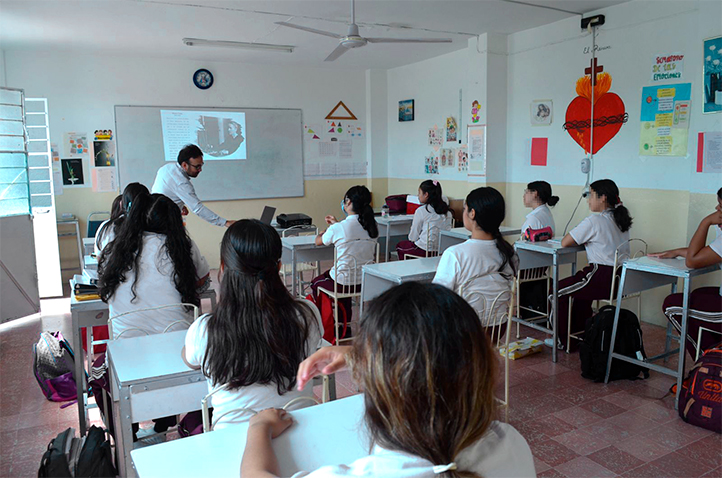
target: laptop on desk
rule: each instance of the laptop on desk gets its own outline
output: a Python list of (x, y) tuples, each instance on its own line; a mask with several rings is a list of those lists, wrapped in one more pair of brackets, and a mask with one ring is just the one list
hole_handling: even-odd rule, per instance
[(259, 221), (263, 222), (262, 223), (270, 225), (274, 216), (276, 209), (275, 207), (265, 206)]

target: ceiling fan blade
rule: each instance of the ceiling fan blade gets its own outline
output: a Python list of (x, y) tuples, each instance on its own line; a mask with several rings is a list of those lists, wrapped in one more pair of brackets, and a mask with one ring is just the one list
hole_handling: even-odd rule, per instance
[(287, 27), (309, 32), (326, 36), (338, 39), (342, 36), (331, 32), (319, 30), (313, 28), (307, 27), (285, 22), (275, 22), (276, 24)]
[(437, 38), (433, 39), (415, 38), (364, 38), (370, 43), (452, 43), (452, 39), (448, 38)]
[(324, 61), (334, 61), (348, 50), (347, 48), (340, 44), (337, 47)]

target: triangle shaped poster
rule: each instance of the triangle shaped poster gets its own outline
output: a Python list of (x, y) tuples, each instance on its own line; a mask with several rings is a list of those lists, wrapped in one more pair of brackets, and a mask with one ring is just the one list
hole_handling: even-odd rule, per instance
[[(344, 101), (339, 101), (337, 104), (326, 117), (325, 119), (330, 120), (356, 120), (358, 119), (348, 108), (343, 102)], [(338, 109), (342, 109), (343, 110), (337, 113)]]

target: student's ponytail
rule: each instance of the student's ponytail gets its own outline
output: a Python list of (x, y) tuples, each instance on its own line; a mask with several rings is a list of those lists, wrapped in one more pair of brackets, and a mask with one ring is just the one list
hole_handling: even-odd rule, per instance
[(346, 193), (345, 198), (351, 201), (353, 210), (358, 214), (358, 221), (371, 238), (378, 238), (378, 228), (374, 216), (373, 208), (371, 206), (371, 193), (366, 187), (362, 185), (351, 187)]
[(611, 209), (614, 220), (621, 232), (627, 232), (631, 227), (634, 219), (630, 216), (629, 211), (623, 204), (619, 196), (619, 190), (616, 184), (611, 179), (601, 179), (590, 184), (590, 189), (594, 191), (598, 197), (605, 196), (607, 207)]
[(548, 182), (544, 181), (534, 181), (527, 184), (527, 191), (535, 191), (540, 202), (547, 205), (552, 207), (556, 205), (559, 201), (559, 197), (552, 194), (552, 187)]
[(503, 261), (499, 269), (500, 273), (508, 263), (516, 276), (516, 265), (513, 259), (515, 252), (513, 246), (503, 239), (502, 235), (499, 228), (505, 217), (505, 204), (503, 196), (495, 189), (490, 187), (481, 187), (470, 192), (466, 199), (467, 209), (475, 211), (475, 221), (480, 228), (485, 232), (492, 235), (495, 241), (496, 246), (502, 256)]
[(428, 198), (426, 203), (426, 207), (431, 206), (434, 210), (436, 214), (445, 215), (449, 212), (449, 205), (443, 200), (442, 189), (438, 180), (425, 180), (420, 184), (419, 189), (424, 193), (428, 194)]

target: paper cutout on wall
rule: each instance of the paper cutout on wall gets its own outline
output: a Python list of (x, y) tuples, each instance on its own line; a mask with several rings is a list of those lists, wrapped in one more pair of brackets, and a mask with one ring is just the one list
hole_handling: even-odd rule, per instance
[(548, 138), (532, 138), (531, 143), (531, 166), (546, 166), (547, 164)]
[(466, 144), (462, 146), (462, 147), (458, 149), (456, 154), (457, 158), (457, 164), (459, 172), (464, 172), (468, 171), (468, 156)]
[[(628, 115), (625, 111), (625, 106), (621, 98), (614, 93), (609, 92), (613, 80), (609, 73), (601, 73), (604, 67), (596, 64), (596, 57), (589, 67), (585, 69), (585, 75), (577, 80), (576, 87), (577, 96), (569, 105), (566, 112), (566, 120), (563, 127), (569, 134), (583, 149), (587, 153), (591, 150), (595, 154), (615, 136), (628, 119)], [(594, 144), (590, 146), (590, 119), (592, 107), (592, 87), (594, 92)]]
[(640, 115), (640, 145), (639, 152), (640, 156), (686, 156), (687, 151), (691, 104), (691, 83), (682, 83), (660, 86), (651, 86), (643, 87), (642, 92)]
[(64, 134), (65, 138), (64, 144), (65, 154), (70, 158), (80, 158), (88, 156), (88, 145), (87, 134), (85, 133), (68, 132)]
[[(358, 119), (348, 108), (343, 102), (344, 101), (339, 101), (337, 104), (326, 117), (325, 119), (330, 120), (356, 120)], [(336, 112), (341, 109), (338, 113)]]
[(435, 151), (438, 151), (440, 148), (443, 140), (442, 136), (442, 132), (436, 124), (434, 127), (429, 129), (428, 135), (428, 145), (434, 148)]
[(448, 117), (446, 120), (446, 142), (455, 142), (457, 139), (457, 125), (456, 120), (452, 117)]
[(472, 123), (478, 123), (480, 119), (479, 112), (480, 114), (480, 108), (481, 110), (480, 103), (476, 100), (475, 99), (472, 103), (471, 113)]
[(430, 155), (425, 157), (425, 174), (439, 174), (439, 156), (433, 153)]

